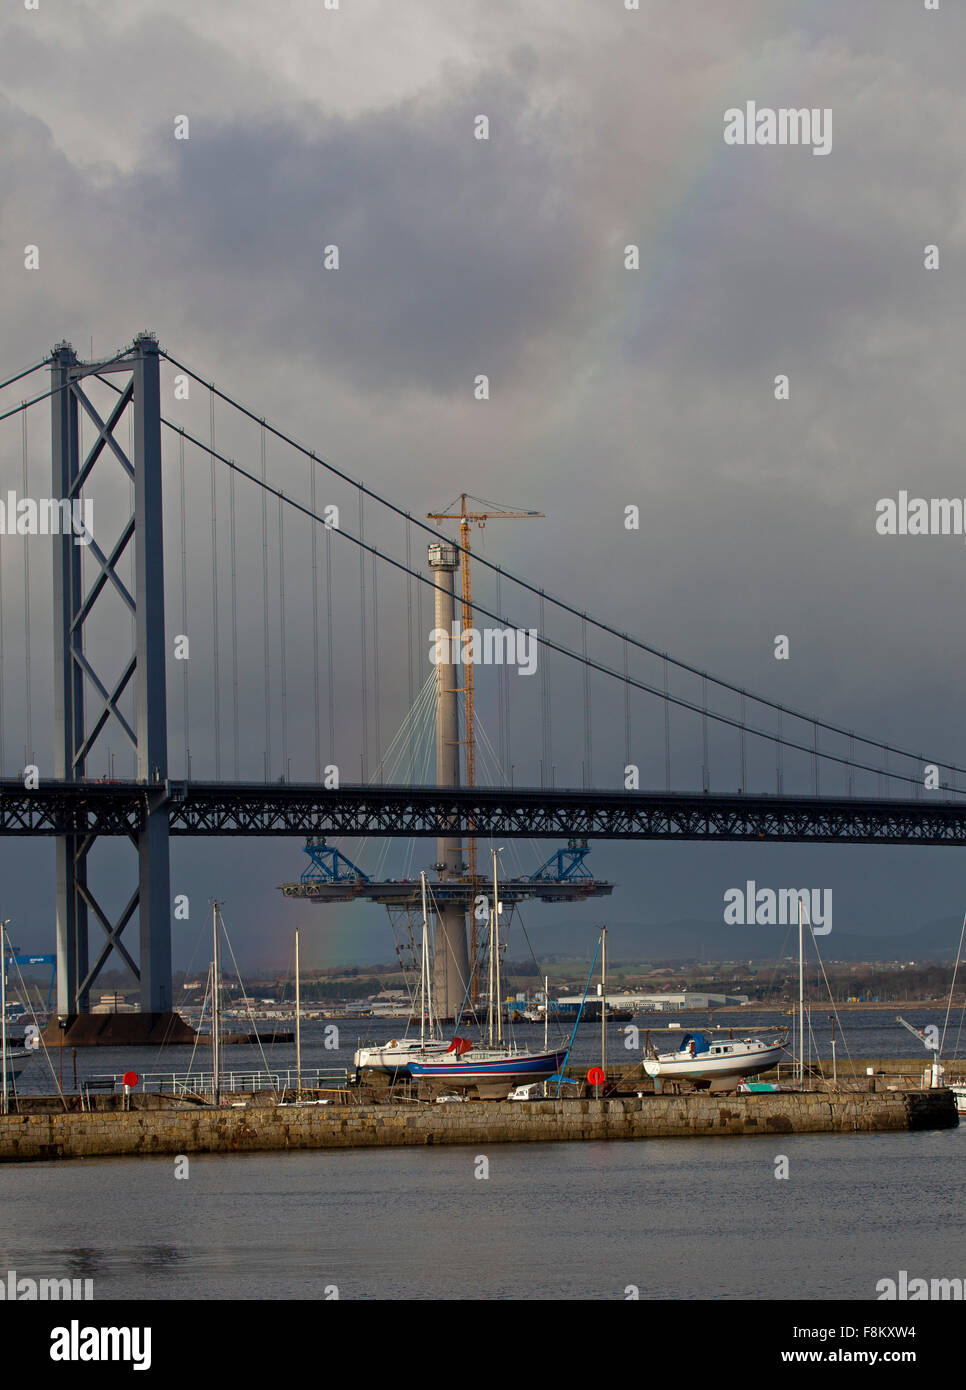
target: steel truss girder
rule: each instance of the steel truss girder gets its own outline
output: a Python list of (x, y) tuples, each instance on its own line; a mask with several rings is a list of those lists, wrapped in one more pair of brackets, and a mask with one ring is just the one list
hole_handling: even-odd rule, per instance
[(678, 840), (966, 846), (966, 801), (911, 801), (672, 793), (382, 786), (345, 786), (335, 791), (304, 785), (200, 783), (45, 783), (29, 792), (17, 781), (0, 781), (0, 833), (16, 835), (141, 834), (150, 816), (163, 814), (172, 835), (279, 836), (331, 835), (408, 837), (413, 835), (466, 834), (471, 824), (478, 834), (519, 838), (668, 839)]

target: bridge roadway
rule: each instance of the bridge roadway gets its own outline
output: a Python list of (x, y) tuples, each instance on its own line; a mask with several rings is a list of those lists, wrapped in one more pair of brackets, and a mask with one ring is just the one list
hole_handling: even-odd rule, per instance
[(28, 791), (17, 778), (0, 780), (0, 834), (32, 836), (56, 835), (129, 836), (141, 829), (149, 806), (165, 805), (172, 835), (247, 836), (417, 836), (464, 835), (554, 839), (583, 835), (597, 840), (648, 839), (874, 844), (966, 845), (966, 800), (941, 800), (927, 792), (916, 800), (568, 789), (352, 785), (326, 791), (315, 784), (183, 782), (157, 783), (41, 780), (39, 787)]

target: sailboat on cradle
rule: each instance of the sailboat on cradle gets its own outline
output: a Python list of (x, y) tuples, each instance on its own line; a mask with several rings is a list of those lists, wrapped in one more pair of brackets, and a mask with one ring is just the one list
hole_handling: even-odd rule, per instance
[(489, 963), (489, 985), (487, 1045), (475, 1047), (469, 1038), (456, 1036), (444, 1051), (435, 1056), (415, 1054), (408, 1063), (409, 1074), (416, 1080), (443, 1080), (450, 1086), (465, 1087), (506, 1082), (511, 1086), (544, 1080), (558, 1072), (566, 1062), (569, 1048), (538, 1053), (522, 1051), (513, 1045), (504, 1043), (500, 994), (499, 920), (500, 910), (497, 875), (497, 851), (493, 850), (493, 900), (488, 933)]
[(446, 1054), (450, 1045), (440, 1035), (438, 1023), (434, 1016), (430, 971), (425, 871), (420, 873), (422, 897), (422, 928), (420, 1038), (406, 1038), (379, 1045), (361, 1047), (354, 1053), (353, 1062), (358, 1071), (366, 1069), (387, 1073), (394, 1077), (398, 1074), (407, 1072), (410, 1058)]

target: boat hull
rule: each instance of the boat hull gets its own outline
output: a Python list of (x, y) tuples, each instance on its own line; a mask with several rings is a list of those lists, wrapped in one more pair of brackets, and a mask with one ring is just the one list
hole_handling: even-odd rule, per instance
[(694, 1056), (683, 1053), (661, 1054), (656, 1058), (644, 1059), (643, 1068), (650, 1077), (660, 1078), (712, 1079), (735, 1076), (752, 1076), (771, 1069), (786, 1055), (783, 1045), (722, 1054), (700, 1053)]
[(546, 1079), (556, 1073), (566, 1060), (567, 1052), (563, 1050), (544, 1054), (524, 1054), (495, 1057), (465, 1055), (449, 1060), (443, 1058), (424, 1061), (412, 1061), (409, 1066), (410, 1073), (416, 1080), (444, 1080), (451, 1085), (473, 1085), (504, 1081), (519, 1084)]

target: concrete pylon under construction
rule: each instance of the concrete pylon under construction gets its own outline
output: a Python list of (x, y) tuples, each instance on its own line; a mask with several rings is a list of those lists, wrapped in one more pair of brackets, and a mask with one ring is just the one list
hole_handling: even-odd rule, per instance
[[(465, 912), (456, 904), (441, 904), (437, 911), (433, 981), (435, 1011), (440, 1018), (456, 1018), (463, 1003), (469, 974)], [(456, 787), (460, 785), (460, 751), (458, 701), (460, 667), (451, 661), (439, 661), (436, 666), (436, 781), (439, 786)], [(454, 576), (458, 565), (458, 548), (448, 543), (433, 543), (428, 546), (428, 563), (436, 585), (434, 609), (435, 627), (450, 636), (455, 620)], [(440, 882), (460, 879), (464, 871), (461, 837), (442, 837), (437, 838), (437, 874)], [(448, 642), (437, 647), (451, 656), (455, 645)]]

